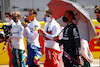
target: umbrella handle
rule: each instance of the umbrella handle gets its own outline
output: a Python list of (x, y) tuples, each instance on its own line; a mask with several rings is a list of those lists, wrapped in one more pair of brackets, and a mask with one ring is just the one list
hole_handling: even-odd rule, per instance
[(64, 51), (65, 55), (66, 54), (77, 63), (80, 64), (79, 62), (67, 53)]
[(63, 28), (61, 31), (57, 36), (58, 38), (59, 36), (64, 30)]

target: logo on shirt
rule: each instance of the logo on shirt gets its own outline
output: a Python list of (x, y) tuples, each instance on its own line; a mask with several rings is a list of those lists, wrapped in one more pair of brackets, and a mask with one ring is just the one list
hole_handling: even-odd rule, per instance
[(65, 31), (65, 35), (66, 34), (68, 33), (68, 29), (69, 29), (68, 27)]
[(61, 39), (65, 40), (69, 40), (69, 38), (68, 37), (64, 37)]
[(37, 30), (39, 26), (37, 25), (35, 25), (34, 28), (34, 30)]
[(73, 30), (73, 32), (75, 39), (79, 38), (78, 32), (77, 31), (75, 27)]

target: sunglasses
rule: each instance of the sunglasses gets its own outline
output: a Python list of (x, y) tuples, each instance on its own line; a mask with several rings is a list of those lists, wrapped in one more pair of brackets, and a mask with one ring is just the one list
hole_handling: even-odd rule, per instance
[(46, 17), (54, 17), (51, 15), (46, 15)]

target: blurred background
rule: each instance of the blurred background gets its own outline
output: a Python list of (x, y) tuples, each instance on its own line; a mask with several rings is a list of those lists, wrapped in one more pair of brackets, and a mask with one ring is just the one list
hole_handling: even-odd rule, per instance
[[(16, 11), (20, 11), (23, 18), (25, 15), (28, 15), (28, 10), (32, 8), (36, 10), (37, 12), (37, 20), (40, 21), (44, 21), (44, 15), (45, 11), (49, 9), (47, 5), (51, 0), (0, 0), (0, 23), (5, 22), (4, 17), (5, 19), (5, 12), (10, 12), (12, 13)], [(71, 0), (69, 1), (77, 2), (82, 5), (82, 7), (86, 9), (89, 13), (90, 14), (90, 18), (91, 18), (93, 22), (95, 27), (97, 27), (99, 23), (95, 20), (94, 19), (96, 18), (94, 13), (94, 9), (95, 7), (100, 5), (100, 0)], [(95, 66), (93, 67), (97, 67), (96, 64), (98, 64), (98, 67), (99, 67), (100, 61), (100, 46), (99, 48), (96, 44), (98, 37), (98, 36), (94, 38), (90, 43), (90, 49), (92, 52), (94, 59), (95, 59), (93, 64), (91, 64)], [(4, 64), (8, 64), (8, 60), (9, 60), (7, 55), (7, 51), (5, 54), (0, 55), (0, 65), (2, 64), (2, 65)], [(0, 49), (0, 53), (2, 53), (1, 48), (2, 50), (3, 45), (1, 45)], [(96, 32), (99, 33), (100, 31), (99, 29), (96, 29)], [(44, 57), (42, 57), (41, 62), (45, 61), (44, 60)], [(21, 21), (24, 21), (22, 18)], [(2, 43), (0, 43), (0, 44), (4, 44)], [(0, 24), (1, 25), (0, 28), (2, 25)], [(0, 66), (0, 67), (3, 67), (1, 66)]]
[[(33, 9), (37, 10), (38, 14), (37, 16), (37, 20), (42, 21), (43, 20), (44, 12), (49, 9), (47, 5), (50, 1), (51, 0), (0, 0), (0, 21), (5, 21), (3, 20), (4, 18), (4, 13), (7, 12), (21, 11), (22, 15), (23, 18), (23, 16), (28, 14), (27, 10), (31, 9), (29, 8), (33, 8)], [(87, 11), (88, 9), (88, 11), (90, 15), (91, 19), (95, 19), (94, 8), (99, 5), (100, 5), (100, 0), (72, 0), (70, 1), (77, 2), (83, 6)]]

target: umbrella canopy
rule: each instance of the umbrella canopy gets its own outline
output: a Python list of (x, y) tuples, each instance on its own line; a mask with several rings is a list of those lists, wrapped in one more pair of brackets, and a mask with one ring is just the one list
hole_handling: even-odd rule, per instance
[(80, 38), (85, 39), (89, 41), (93, 39), (96, 35), (95, 27), (94, 26), (87, 11), (81, 6), (78, 4), (78, 3), (66, 0), (51, 0), (49, 4), (48, 5), (49, 8), (52, 13), (54, 18), (58, 21), (58, 23), (64, 27), (66, 26), (66, 23), (63, 23), (62, 17), (64, 13), (64, 12), (68, 10), (73, 11), (74, 14), (76, 18), (76, 21), (72, 21), (75, 23), (78, 22), (77, 26), (79, 31), (80, 37)]

